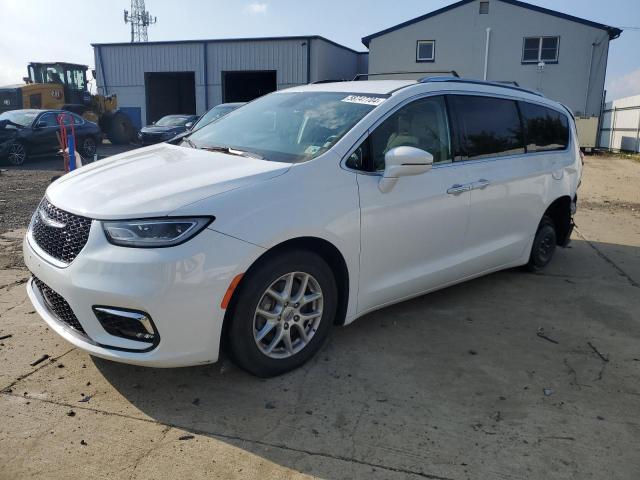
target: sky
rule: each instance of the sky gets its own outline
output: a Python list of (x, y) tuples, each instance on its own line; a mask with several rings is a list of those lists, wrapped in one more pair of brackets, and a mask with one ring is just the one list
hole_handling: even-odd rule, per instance
[[(265, 36), (320, 35), (360, 51), (366, 50), (361, 41), (362, 37), (453, 3), (454, 0), (191, 0), (146, 0), (146, 7), (159, 21), (149, 28), (149, 41)], [(48, 0), (0, 0), (0, 85), (20, 83), (26, 74), (26, 65), (32, 61), (66, 61), (94, 66), (92, 43), (126, 42), (130, 40), (130, 27), (123, 22), (123, 9), (130, 9), (130, 0), (66, 0), (59, 2)], [(533, 4), (620, 28), (627, 27), (620, 38), (611, 43), (606, 84), (608, 100), (640, 93), (640, 0), (528, 0)]]

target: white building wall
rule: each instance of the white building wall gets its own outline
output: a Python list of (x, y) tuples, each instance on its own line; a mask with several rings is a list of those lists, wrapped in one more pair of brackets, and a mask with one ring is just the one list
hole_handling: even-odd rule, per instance
[(598, 147), (615, 151), (622, 150), (640, 153), (640, 95), (620, 99), (606, 103), (604, 109), (601, 121), (601, 128)]
[[(482, 79), (484, 72), (486, 29), (491, 28), (490, 50), (488, 66), (488, 80), (501, 81), (516, 81), (520, 86), (542, 91), (546, 96), (564, 103), (575, 112), (599, 115), (605, 78), (609, 39), (608, 33), (601, 29), (520, 7), (497, 0), (490, 0), (489, 14), (479, 14), (479, 0), (468, 3), (370, 40), (369, 73), (403, 71), (413, 71), (456, 70), (461, 76)], [(523, 37), (560, 36), (559, 59), (558, 64), (547, 64), (541, 74), (536, 64), (522, 64)], [(418, 40), (435, 40), (435, 61), (430, 63), (416, 63), (416, 44)], [(589, 66), (594, 42), (593, 60), (589, 76)]]

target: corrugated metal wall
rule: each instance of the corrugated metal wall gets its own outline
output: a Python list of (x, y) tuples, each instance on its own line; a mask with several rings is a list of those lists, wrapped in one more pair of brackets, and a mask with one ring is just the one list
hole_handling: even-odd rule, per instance
[(635, 152), (640, 152), (640, 95), (621, 99), (606, 103), (604, 108), (602, 117), (599, 144), (600, 148), (617, 151), (621, 150)]
[[(222, 102), (222, 71), (276, 70), (278, 89), (307, 83), (307, 52), (306, 41), (294, 40), (271, 40), (267, 41), (208, 42), (204, 42), (131, 45), (97, 45), (94, 51), (96, 66), (98, 92), (111, 94), (117, 94), (120, 106), (140, 108), (142, 118), (146, 119), (145, 72), (194, 72), (196, 85), (196, 106), (198, 115), (204, 113), (207, 109)], [(209, 72), (205, 80), (205, 67)], [(207, 61), (205, 66), (205, 49)], [(208, 90), (205, 95), (205, 85)]]
[[(196, 107), (198, 115), (223, 101), (222, 80), (224, 71), (246, 71), (275, 70), (277, 74), (277, 88), (282, 89), (318, 80), (352, 78), (362, 67), (362, 55), (317, 37), (296, 38), (152, 43), (142, 44), (110, 44), (94, 45), (94, 51), (98, 89), (100, 93), (117, 94), (120, 106), (140, 109), (142, 120), (146, 119), (145, 72), (195, 72)], [(309, 67), (308, 56), (310, 49), (312, 61)]]
[(229, 41), (219, 42), (211, 42), (207, 43), (208, 65), (209, 104), (213, 106), (222, 102), (222, 72), (227, 71), (277, 70), (277, 87), (281, 89), (307, 83), (307, 39), (296, 39), (294, 40)]
[(322, 39), (313, 39), (311, 46), (311, 81), (342, 80), (352, 80), (359, 73), (367, 73), (367, 71), (359, 72), (359, 67), (358, 60), (359, 54), (353, 51), (326, 41)]

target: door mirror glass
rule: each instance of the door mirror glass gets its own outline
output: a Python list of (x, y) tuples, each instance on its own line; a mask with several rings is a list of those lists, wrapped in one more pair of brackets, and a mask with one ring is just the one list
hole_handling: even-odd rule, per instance
[(431, 169), (433, 162), (433, 155), (430, 153), (415, 147), (405, 146), (401, 146), (390, 149), (385, 155), (385, 166), (383, 176), (379, 184), (381, 192), (388, 192), (394, 185), (399, 177), (418, 175), (426, 172)]

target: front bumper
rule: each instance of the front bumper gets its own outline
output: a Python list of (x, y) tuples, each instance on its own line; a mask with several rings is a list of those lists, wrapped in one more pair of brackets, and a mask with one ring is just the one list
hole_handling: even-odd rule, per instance
[(4, 140), (0, 140), (0, 157), (4, 157), (5, 156), (9, 153), (10, 147), (13, 143), (14, 139), (2, 139)]
[[(27, 284), (28, 295), (36, 310), (53, 330), (72, 344), (95, 356), (121, 362), (154, 367), (176, 367), (216, 362), (218, 358), (224, 311), (220, 305), (226, 291), (234, 277), (245, 270), (263, 252), (259, 247), (208, 229), (182, 245), (158, 249), (144, 249), (120, 247), (107, 243), (99, 221), (94, 221), (85, 247), (71, 264), (62, 268), (31, 244), (33, 240), (27, 235), (23, 243), (24, 260), (29, 270), (38, 278), (66, 300), (85, 331), (85, 336), (70, 328), (53, 313), (32, 281)], [(156, 347), (148, 352), (149, 344), (123, 338), (109, 334), (98, 321), (92, 309), (96, 305), (143, 311), (149, 313), (159, 333), (160, 341)]]

